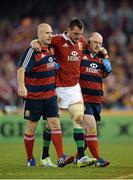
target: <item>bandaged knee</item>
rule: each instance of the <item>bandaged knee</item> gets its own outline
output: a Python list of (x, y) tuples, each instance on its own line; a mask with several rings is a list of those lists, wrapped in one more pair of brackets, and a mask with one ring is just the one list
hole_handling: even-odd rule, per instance
[(69, 115), (70, 113), (71, 118), (73, 121), (74, 128), (81, 128), (82, 126), (81, 125), (83, 121), (84, 111), (84, 109), (83, 104), (74, 104), (68, 107), (68, 109)]

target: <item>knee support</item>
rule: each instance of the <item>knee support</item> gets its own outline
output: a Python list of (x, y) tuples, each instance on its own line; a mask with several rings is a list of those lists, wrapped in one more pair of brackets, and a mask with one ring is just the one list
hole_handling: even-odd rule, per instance
[(68, 111), (70, 115), (72, 120), (73, 120), (74, 128), (81, 128), (81, 126), (83, 119), (84, 113), (84, 109), (83, 104), (79, 103), (81, 104), (75, 104), (71, 105), (68, 107)]

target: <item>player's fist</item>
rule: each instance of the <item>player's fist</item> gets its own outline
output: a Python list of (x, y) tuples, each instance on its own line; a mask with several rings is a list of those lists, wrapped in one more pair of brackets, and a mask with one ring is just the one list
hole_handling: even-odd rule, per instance
[(27, 95), (27, 90), (25, 86), (19, 86), (18, 89), (18, 95), (21, 97), (25, 98)]
[(99, 49), (99, 53), (100, 52), (105, 56), (103, 57), (108, 58), (108, 54), (107, 50), (103, 47), (100, 47)]

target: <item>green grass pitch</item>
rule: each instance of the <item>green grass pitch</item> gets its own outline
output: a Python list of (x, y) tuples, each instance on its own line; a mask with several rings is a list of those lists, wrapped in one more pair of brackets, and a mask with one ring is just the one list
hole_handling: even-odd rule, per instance
[[(49, 168), (35, 167), (29, 168), (25, 166), (25, 160), (26, 162), (23, 140), (21, 137), (17, 138), (6, 138), (0, 137), (0, 179), (133, 179), (133, 139), (132, 141), (133, 133), (133, 114), (128, 113), (126, 114), (121, 113), (117, 115), (112, 113), (104, 114), (103, 121), (105, 126), (101, 128), (101, 133), (103, 138), (100, 139), (101, 142), (99, 143), (100, 147), (101, 157), (108, 159), (111, 163), (109, 167), (103, 168), (97, 168), (94, 166), (82, 168), (78, 168), (77, 166), (73, 164), (66, 166), (63, 168)], [(15, 135), (19, 134), (18, 133), (18, 124), (20, 117), (14, 116), (4, 116), (2, 121), (2, 117), (0, 117), (0, 121), (1, 127), (5, 127), (5, 132), (9, 137), (9, 131), (13, 129), (10, 128), (14, 128)], [(76, 150), (75, 144), (72, 139), (72, 138), (64, 138), (64, 148), (67, 155), (75, 154)], [(36, 138), (34, 153), (37, 163), (39, 163), (42, 148), (42, 144), (41, 137)], [(51, 143), (50, 152), (52, 159), (56, 164), (56, 160), (57, 162), (55, 150)], [(128, 134), (118, 136), (121, 131), (120, 124), (122, 125), (124, 132), (127, 130), (126, 127), (128, 127)], [(71, 129), (71, 125), (67, 123), (65, 129)], [(86, 154), (89, 154), (89, 151), (87, 149)], [(15, 122), (11, 126), (10, 122)], [(5, 122), (7, 126), (2, 126)], [(41, 128), (39, 132), (42, 132)]]
[[(25, 166), (25, 153), (23, 144), (23, 140), (22, 139), (22, 143), (0, 143), (0, 179), (4, 179), (2, 178), (9, 179), (113, 179), (132, 179), (133, 177), (133, 144), (115, 144), (117, 143), (112, 144), (108, 144), (100, 143), (100, 148), (101, 156), (106, 158), (110, 160), (111, 162), (110, 166), (109, 166), (105, 168), (97, 168), (94, 166), (82, 168), (78, 168), (77, 166), (73, 164), (66, 166), (63, 168), (49, 168), (35, 167), (29, 168)], [(76, 150), (74, 142), (70, 138), (64, 140), (65, 150), (68, 155), (69, 155), (75, 152)], [(41, 150), (42, 146), (40, 140), (37, 140), (35, 144), (35, 152), (34, 150), (35, 157), (38, 163), (40, 158)], [(56, 156), (55, 151), (53, 145), (51, 145), (50, 152), (52, 158), (55, 163), (56, 161)], [(89, 151), (87, 149), (86, 154), (89, 154)]]

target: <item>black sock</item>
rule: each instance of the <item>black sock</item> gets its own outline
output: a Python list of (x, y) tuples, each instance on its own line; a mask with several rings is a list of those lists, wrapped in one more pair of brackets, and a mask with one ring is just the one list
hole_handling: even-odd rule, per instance
[(84, 151), (84, 134), (83, 129), (75, 128), (74, 131), (74, 139), (76, 143), (77, 147), (78, 157), (78, 159), (83, 158), (81, 157), (85, 156)]
[(45, 126), (43, 133), (43, 146), (42, 159), (46, 159), (44, 158), (49, 157), (49, 148), (51, 141), (51, 130), (46, 128)]

